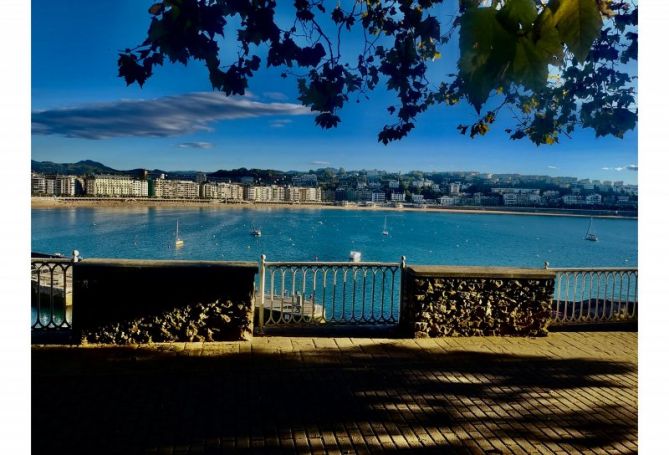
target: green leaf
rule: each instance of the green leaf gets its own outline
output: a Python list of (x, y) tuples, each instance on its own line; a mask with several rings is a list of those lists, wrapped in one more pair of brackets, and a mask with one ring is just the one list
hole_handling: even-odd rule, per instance
[(532, 90), (537, 91), (544, 87), (546, 83), (548, 75), (548, 63), (546, 55), (542, 53), (532, 41), (532, 40), (526, 37), (521, 37), (518, 41), (515, 54), (511, 68), (511, 76), (515, 82), (519, 83)]
[(603, 23), (600, 11), (597, 4), (597, 0), (551, 0), (546, 7), (539, 20), (541, 29), (553, 24), (558, 31), (561, 39), (567, 45), (578, 61), (582, 63), (586, 58), (593, 43), (600, 34)]
[(460, 35), (460, 59), (458, 63), (463, 84), (463, 89), (470, 102), (478, 112), (487, 99), (491, 91), (504, 84), (504, 76), (512, 61), (516, 43), (516, 38), (503, 28), (496, 18), (497, 11), (493, 8), (478, 8), (469, 10), (462, 15)]
[(498, 20), (509, 30), (515, 32), (519, 30), (529, 30), (538, 15), (535, 0), (508, 0), (497, 14)]

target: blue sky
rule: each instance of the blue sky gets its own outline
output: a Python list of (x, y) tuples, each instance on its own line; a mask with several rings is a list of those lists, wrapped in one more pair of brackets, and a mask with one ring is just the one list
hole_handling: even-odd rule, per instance
[[(556, 145), (537, 147), (528, 141), (510, 141), (503, 130), (505, 126), (501, 118), (486, 136), (473, 139), (460, 135), (456, 128), (459, 123), (471, 123), (477, 117), (472, 107), (463, 104), (453, 107), (435, 106), (420, 117), (416, 128), (407, 138), (387, 146), (377, 143), (376, 134), (390, 119), (385, 110), (393, 98), (380, 84), (369, 100), (351, 101), (340, 114), (344, 122), (337, 128), (325, 131), (314, 125), (312, 116), (298, 105), (295, 78), (281, 79), (278, 70), (261, 70), (250, 82), (251, 95), (244, 98), (227, 99), (211, 90), (205, 69), (197, 61), (185, 66), (168, 64), (158, 68), (142, 89), (135, 85), (127, 87), (117, 75), (116, 61), (119, 50), (136, 45), (144, 39), (149, 22), (148, 7), (154, 2), (133, 0), (90, 2), (75, 0), (48, 1), (32, 0), (32, 104), (33, 116), (32, 159), (62, 162), (92, 159), (119, 169), (142, 167), (172, 170), (213, 170), (246, 167), (304, 170), (328, 166), (351, 169), (374, 168), (393, 171), (418, 169), (427, 171), (474, 170), (485, 172), (560, 175), (637, 182), (637, 173), (626, 168), (637, 163), (637, 131), (629, 132), (623, 140), (615, 138), (596, 138), (591, 130), (580, 131)], [(448, 63), (457, 60), (453, 47), (448, 47), (432, 69), (433, 74), (449, 71)], [(349, 47), (357, 43), (357, 36), (343, 43)], [(223, 46), (223, 52), (232, 50), (232, 46)], [(123, 135), (109, 132), (122, 129)], [(86, 121), (94, 116), (98, 122)]]

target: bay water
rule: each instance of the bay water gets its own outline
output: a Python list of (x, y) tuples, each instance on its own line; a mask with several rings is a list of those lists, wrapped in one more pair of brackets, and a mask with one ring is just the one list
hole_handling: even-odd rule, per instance
[[(594, 219), (593, 228), (599, 240), (594, 242), (583, 240), (590, 220), (582, 217), (410, 211), (261, 208), (167, 208), (159, 207), (32, 209), (32, 251), (70, 255), (75, 248), (85, 258), (110, 258), (257, 261), (262, 253), (271, 261), (347, 261), (351, 251), (360, 251), (363, 261), (399, 261), (404, 254), (408, 264), (425, 264), (542, 267), (546, 260), (553, 267), (629, 267), (638, 265), (637, 219)], [(175, 234), (177, 219), (179, 223), (179, 237), (184, 240), (184, 247), (175, 248)], [(256, 238), (249, 233), (256, 227), (263, 234)], [(386, 237), (382, 233), (385, 223), (389, 232)]]

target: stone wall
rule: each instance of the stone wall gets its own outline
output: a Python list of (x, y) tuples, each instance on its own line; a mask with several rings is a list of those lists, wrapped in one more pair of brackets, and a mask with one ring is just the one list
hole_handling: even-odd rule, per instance
[(73, 265), (73, 332), (82, 342), (105, 343), (140, 343), (174, 341), (229, 341), (251, 339), (253, 332), (254, 291), (254, 280), (258, 264), (250, 262), (167, 261), (88, 259)]
[(402, 331), (406, 336), (419, 338), (426, 337), (500, 335), (525, 336), (547, 336), (554, 288), (554, 273), (545, 270), (489, 267), (477, 267), (411, 266), (404, 271), (403, 300), (400, 322)]

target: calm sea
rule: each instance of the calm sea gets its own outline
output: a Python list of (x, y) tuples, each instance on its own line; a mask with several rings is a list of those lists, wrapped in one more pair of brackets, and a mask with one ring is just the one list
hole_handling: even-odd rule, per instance
[[(571, 217), (413, 212), (310, 209), (219, 209), (121, 208), (32, 209), (32, 250), (47, 253), (59, 252), (68, 255), (76, 248), (83, 257), (219, 260), (257, 260), (262, 253), (271, 261), (294, 260), (346, 261), (351, 250), (360, 251), (364, 261), (398, 261), (403, 254), (411, 264), (488, 265), (542, 267), (545, 261), (556, 267), (637, 266), (637, 220), (595, 219), (592, 225), (600, 241), (592, 242), (583, 240), (590, 219)], [(176, 250), (174, 244), (177, 219), (184, 246)], [(250, 236), (251, 228), (261, 229), (262, 237)], [(390, 236), (381, 235), (386, 222)]]

